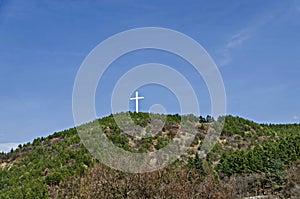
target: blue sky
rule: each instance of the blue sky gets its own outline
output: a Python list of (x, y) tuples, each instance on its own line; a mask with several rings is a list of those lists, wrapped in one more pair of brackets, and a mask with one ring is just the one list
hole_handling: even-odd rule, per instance
[[(27, 0), (1, 0), (0, 6), (0, 150), (5, 150), (17, 143), (27, 142), (39, 136), (44, 136), (73, 126), (72, 109), (72, 96), (73, 86), (77, 72), (82, 62), (91, 50), (102, 41), (115, 34), (129, 29), (149, 26), (173, 29), (189, 36), (201, 44), (215, 61), (222, 75), (227, 95), (227, 113), (244, 117), (262, 123), (292, 123), (300, 121), (300, 38), (300, 1), (289, 0), (281, 1), (272, 0), (200, 1), (131, 1), (89, 0), (85, 1)], [(98, 87), (96, 102), (98, 116), (110, 114), (109, 98), (115, 82), (127, 70), (139, 64), (154, 62), (167, 64), (182, 72), (193, 84), (200, 102), (200, 110), (203, 115), (209, 114), (210, 108), (209, 96), (203, 81), (190, 70), (183, 69), (184, 61), (167, 53), (149, 50), (130, 54), (127, 58), (122, 57), (114, 63)], [(152, 104), (160, 103), (164, 105), (168, 113), (176, 112), (178, 104), (173, 95), (167, 90), (149, 85), (139, 90), (146, 97), (141, 104), (141, 111), (147, 111)], [(154, 96), (158, 93), (163, 97), (159, 100)], [(134, 111), (134, 104), (130, 105)]]

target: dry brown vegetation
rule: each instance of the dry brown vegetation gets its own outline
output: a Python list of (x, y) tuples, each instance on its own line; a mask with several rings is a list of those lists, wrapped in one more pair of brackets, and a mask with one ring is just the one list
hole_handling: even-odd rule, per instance
[(135, 174), (125, 173), (111, 169), (101, 164), (97, 163), (85, 176), (74, 178), (64, 180), (59, 186), (49, 186), (50, 198), (67, 198), (71, 199), (82, 198), (86, 199), (107, 198), (195, 198), (227, 199), (232, 198), (241, 198), (259, 195), (267, 196), (270, 198), (289, 198), (294, 199), (298, 198), (300, 191), (299, 187), (300, 183), (300, 162), (290, 169), (290, 173), (286, 176), (287, 186), (281, 192), (273, 193), (268, 187), (264, 187), (265, 176), (261, 174), (246, 174), (222, 179), (218, 179), (211, 169), (206, 168), (207, 175), (203, 176), (194, 168), (189, 167), (185, 165), (180, 166), (172, 165), (162, 170), (149, 173)]
[(88, 172), (86, 176), (79, 178), (75, 178), (64, 181), (60, 186), (54, 186), (50, 188), (51, 198), (85, 198), (89, 199), (96, 198), (215, 198), (234, 198), (236, 194), (233, 188), (230, 184), (223, 184), (218, 182), (212, 171), (207, 171), (207, 176), (202, 176), (195, 168), (191, 168), (187, 166), (177, 166), (173, 165), (161, 170), (149, 173), (137, 174), (131, 174), (118, 171), (109, 168), (101, 164), (97, 164)]

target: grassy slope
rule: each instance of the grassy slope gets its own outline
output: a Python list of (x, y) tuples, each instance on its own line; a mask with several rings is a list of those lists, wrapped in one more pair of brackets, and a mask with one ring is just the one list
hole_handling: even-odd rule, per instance
[[(92, 198), (96, 195), (100, 197), (128, 198), (148, 198), (155, 195), (160, 197), (183, 198), (197, 197), (202, 198), (233, 198), (262, 193), (276, 194), (287, 197), (298, 192), (295, 187), (299, 186), (299, 174), (300, 140), (300, 125), (260, 125), (248, 120), (238, 117), (226, 116), (225, 124), (221, 135), (215, 147), (204, 160), (200, 159), (195, 155), (200, 146), (208, 128), (214, 125), (210, 123), (199, 124), (196, 117), (189, 116), (190, 123), (198, 129), (196, 137), (190, 148), (179, 161), (162, 170), (147, 174), (129, 174), (113, 170), (101, 164), (90, 155), (80, 141), (75, 128), (56, 133), (45, 138), (37, 138), (31, 143), (26, 144), (7, 154), (1, 154), (0, 165), (0, 198)], [(135, 138), (123, 134), (114, 121), (112, 116), (106, 117), (99, 120), (101, 127), (112, 142), (116, 145), (132, 152), (147, 152), (157, 150), (168, 144), (180, 130), (178, 124), (180, 120), (180, 115), (166, 116), (167, 121), (162, 130), (157, 130), (156, 135), (146, 138)], [(154, 127), (148, 114), (142, 113), (134, 114), (130, 113), (136, 124), (142, 126), (145, 132)], [(297, 173), (293, 176), (287, 175), (290, 170)]]

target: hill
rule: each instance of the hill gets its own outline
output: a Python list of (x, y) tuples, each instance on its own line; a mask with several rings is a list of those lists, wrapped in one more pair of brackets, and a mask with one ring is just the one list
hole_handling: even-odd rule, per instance
[[(177, 160), (167, 167), (153, 172), (138, 174), (133, 174), (115, 170), (104, 165), (91, 155), (83, 144), (75, 128), (55, 133), (47, 137), (36, 138), (33, 142), (22, 145), (8, 153), (0, 153), (0, 198), (240, 198), (257, 195), (268, 195), (272, 197), (289, 198), (297, 198), (300, 194), (300, 124), (274, 125), (258, 124), (242, 118), (230, 116), (221, 117), (216, 121), (210, 117), (204, 118), (191, 115), (186, 116), (172, 115), (162, 115), (143, 113), (130, 113), (131, 117), (135, 123), (141, 127), (137, 130), (144, 132), (147, 136), (134, 136), (125, 134), (115, 122), (113, 114), (95, 121), (102, 129), (113, 144), (127, 151), (136, 153), (157, 151), (167, 145), (183, 131), (180, 121), (183, 117), (189, 124), (197, 129), (194, 140), (186, 152)], [(213, 148), (204, 159), (200, 158), (198, 153), (210, 128), (218, 128), (218, 124), (225, 121), (221, 134)], [(165, 117), (166, 121), (161, 128), (153, 120), (157, 117)], [(90, 123), (80, 126), (91, 131)], [(114, 116), (122, 117), (122, 113)]]

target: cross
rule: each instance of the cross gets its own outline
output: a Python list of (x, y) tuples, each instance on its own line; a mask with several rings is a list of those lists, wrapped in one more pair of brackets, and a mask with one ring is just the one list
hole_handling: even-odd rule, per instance
[(138, 101), (139, 99), (143, 99), (145, 97), (139, 97), (138, 95), (138, 91), (136, 91), (135, 94), (135, 98), (130, 98), (130, 100), (135, 100), (136, 102), (136, 113), (138, 113)]

